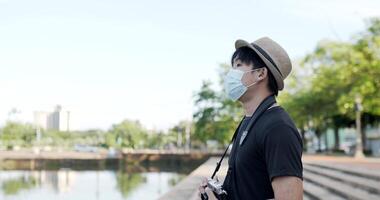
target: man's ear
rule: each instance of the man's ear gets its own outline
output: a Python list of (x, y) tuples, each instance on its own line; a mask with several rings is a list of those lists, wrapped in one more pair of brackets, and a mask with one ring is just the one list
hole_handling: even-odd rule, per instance
[(266, 67), (262, 68), (260, 71), (259, 69), (258, 77), (261, 79), (259, 80), (264, 80), (267, 76), (268, 72)]

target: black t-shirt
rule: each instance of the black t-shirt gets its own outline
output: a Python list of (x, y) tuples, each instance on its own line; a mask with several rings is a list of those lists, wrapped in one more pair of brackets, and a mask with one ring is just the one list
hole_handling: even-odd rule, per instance
[(301, 159), (302, 155), (302, 140), (299, 133), (290, 117), (283, 108), (277, 106), (265, 111), (252, 127), (246, 136), (244, 142), (240, 146), (240, 141), (242, 134), (251, 118), (245, 116), (240, 126), (229, 157), (229, 172), (225, 180), (223, 187), (228, 193), (228, 199), (234, 200), (257, 199), (257, 200), (274, 198), (274, 193), (271, 184), (273, 178), (281, 176), (295, 176), (303, 179), (303, 168)]

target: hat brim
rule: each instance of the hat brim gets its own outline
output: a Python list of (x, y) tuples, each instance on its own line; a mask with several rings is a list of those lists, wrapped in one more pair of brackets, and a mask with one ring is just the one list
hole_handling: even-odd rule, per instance
[(244, 40), (240, 39), (239, 39), (235, 41), (235, 49), (237, 49), (241, 47), (248, 47), (255, 51), (263, 61), (266, 65), (274, 77), (276, 81), (278, 88), (278, 90), (282, 90), (284, 88), (284, 84), (283, 79), (281, 75), (277, 70), (275, 66), (258, 50), (250, 43)]

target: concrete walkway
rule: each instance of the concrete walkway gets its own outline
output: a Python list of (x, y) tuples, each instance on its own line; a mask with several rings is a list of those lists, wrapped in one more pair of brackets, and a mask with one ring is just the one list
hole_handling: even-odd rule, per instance
[[(199, 199), (197, 189), (200, 184), (203, 177), (210, 177), (212, 173), (215, 168), (217, 161), (221, 158), (212, 157), (203, 164), (196, 169), (167, 193), (162, 196), (159, 200), (192, 200)], [(227, 169), (227, 161), (229, 160), (225, 159), (220, 169), (218, 174), (222, 182), (224, 178)]]
[[(371, 158), (357, 159), (350, 157), (341, 157), (318, 155), (303, 155), (304, 173), (304, 199), (354, 199), (358, 200), (371, 199), (380, 199), (380, 158)], [(197, 189), (201, 181), (202, 177), (209, 177), (213, 171), (219, 158), (213, 157), (199, 167), (167, 193), (160, 198), (160, 200), (192, 200), (199, 199)], [(222, 181), (227, 170), (227, 165), (228, 159), (224, 160), (221, 168), (218, 174)]]

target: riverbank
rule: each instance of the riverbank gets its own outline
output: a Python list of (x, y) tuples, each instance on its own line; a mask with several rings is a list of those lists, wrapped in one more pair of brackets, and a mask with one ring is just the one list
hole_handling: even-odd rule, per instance
[[(170, 171), (181, 171), (188, 174), (214, 154), (210, 154), (199, 152), (168, 151), (146, 150), (138, 150), (134, 151), (120, 151), (110, 156), (107, 151), (89, 152), (63, 151), (36, 152), (30, 151), (0, 151), (0, 170), (43, 170), (47, 169), (51, 170), (63, 168), (68, 168), (78, 170), (118, 169), (125, 170), (130, 170), (141, 165), (148, 167), (161, 168), (156, 166), (169, 166), (171, 167)], [(164, 169), (166, 167), (160, 167)]]
[[(98, 153), (90, 152), (86, 152), (64, 151), (39, 152), (27, 151), (0, 151), (0, 160), (20, 160), (45, 159), (49, 159), (53, 160), (58, 159), (76, 159), (91, 160), (106, 159), (108, 158), (107, 153), (108, 152), (96, 152)], [(114, 156), (117, 157), (119, 156)]]
[[(220, 158), (216, 157), (212, 157), (205, 162), (196, 169), (180, 182), (167, 193), (162, 196), (159, 200), (192, 200), (199, 199), (197, 191), (197, 187), (198, 187), (201, 181), (202, 177), (210, 177), (215, 167), (217, 162)], [(227, 160), (224, 160), (220, 169), (219, 176), (222, 181), (224, 178), (224, 174), (227, 170)]]
[(107, 159), (118, 159), (125, 158), (142, 159), (142, 160), (146, 159), (153, 160), (160, 159), (160, 157), (181, 156), (181, 157), (198, 158), (208, 156), (217, 156), (221, 155), (224, 151), (217, 151), (209, 152), (194, 150), (189, 151), (179, 150), (152, 150), (148, 149), (136, 150), (124, 149), (117, 151), (113, 151), (111, 152), (103, 149), (95, 152), (84, 152), (63, 150), (61, 151), (40, 151), (24, 150), (10, 151), (0, 150), (0, 160), (23, 160), (44, 159), (48, 160), (63, 159), (76, 159), (93, 160), (98, 159), (102, 160)]

